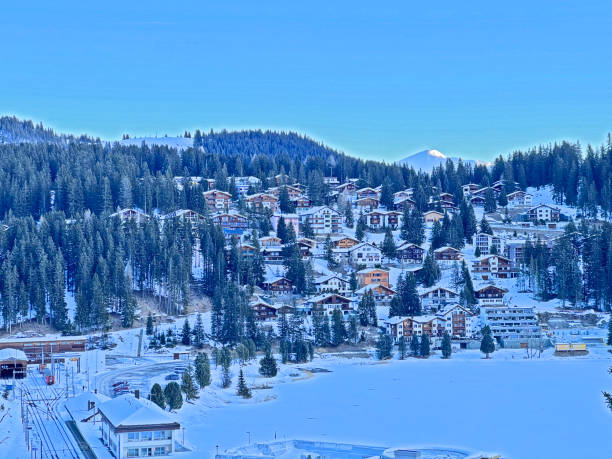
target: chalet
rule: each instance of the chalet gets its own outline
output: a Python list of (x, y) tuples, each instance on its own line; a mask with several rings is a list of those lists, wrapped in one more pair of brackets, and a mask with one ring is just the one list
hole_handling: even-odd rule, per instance
[(397, 211), (383, 211), (375, 210), (365, 214), (366, 223), (370, 228), (377, 229), (389, 227), (393, 229), (397, 229), (401, 225), (402, 219), (402, 213)]
[(282, 264), (283, 260), (282, 251), (282, 246), (278, 245), (279, 246), (265, 246), (261, 247), (261, 252), (263, 259), (265, 263), (274, 264)]
[(301, 195), (295, 198), (292, 198), (291, 201), (296, 210), (310, 209), (311, 205), (311, 200), (306, 196)]
[(150, 217), (146, 214), (138, 210), (130, 208), (125, 208), (127, 209), (122, 209), (110, 215), (111, 218), (117, 217), (123, 222), (129, 221), (133, 221), (138, 224), (144, 223), (148, 221)]
[(298, 214), (292, 213), (282, 213), (276, 212), (270, 216), (270, 220), (273, 228), (276, 233), (277, 229), (278, 223), (282, 215), (282, 217), (285, 223), (286, 228), (289, 228), (290, 224), (293, 228), (295, 235), (298, 235), (300, 230), (299, 222), (299, 218)]
[(284, 187), (285, 190), (286, 189), (290, 199), (299, 197), (302, 195), (302, 191), (298, 188), (292, 186), (286, 185), (280, 187), (276, 187), (268, 189), (268, 194), (270, 194), (278, 198), (280, 197), (280, 193)]
[(466, 195), (470, 195), (474, 192), (478, 190), (481, 187), (477, 184), (471, 183), (469, 183), (462, 186), (463, 193)]
[(165, 456), (173, 453), (175, 445), (179, 441), (178, 434), (181, 426), (153, 402), (144, 399), (136, 398), (130, 394), (125, 394), (99, 404), (98, 409), (101, 419), (100, 428), (102, 443), (108, 447), (114, 456), (119, 459), (144, 456)]
[(300, 224), (303, 225), (307, 222), (309, 223), (315, 235), (326, 234), (336, 234), (341, 232), (342, 219), (340, 214), (335, 210), (327, 206), (318, 206), (310, 208), (306, 211), (299, 214)]
[(253, 259), (256, 252), (256, 250), (254, 246), (246, 243), (242, 243), (240, 246), (241, 255), (243, 260), (251, 260)]
[(329, 186), (332, 187), (338, 186), (340, 183), (339, 179), (336, 177), (324, 177), (324, 183)]
[(348, 316), (354, 312), (354, 300), (336, 293), (326, 293), (328, 294), (323, 294), (307, 299), (304, 304), (308, 315), (311, 315), (312, 312), (322, 312), (327, 315), (331, 316), (334, 310), (340, 310), (345, 317)]
[(479, 289), (475, 289), (474, 293), (479, 305), (481, 306), (494, 305), (504, 304), (504, 297), (508, 290), (498, 287), (494, 285), (487, 285)]
[(527, 212), (527, 216), (530, 221), (559, 221), (560, 217), (560, 211), (559, 209), (546, 204), (541, 204), (531, 208)]
[(412, 338), (413, 334), (419, 336), (425, 334), (432, 338), (442, 336), (445, 330), (444, 320), (432, 315), (423, 315), (425, 316), (405, 317), (393, 317), (384, 322), (388, 333), (392, 336), (394, 341), (396, 341), (403, 336), (406, 338)]
[(479, 318), (469, 310), (458, 304), (453, 304), (445, 307), (436, 313), (436, 317), (440, 319), (444, 326), (444, 330), (453, 338), (467, 338), (472, 337), (478, 328)]
[(373, 268), (369, 269), (364, 269), (357, 271), (356, 275), (358, 282), (359, 286), (362, 287), (372, 284), (379, 284), (390, 288), (389, 279), (389, 271), (384, 269), (378, 268)]
[(194, 229), (198, 224), (206, 222), (206, 218), (201, 214), (189, 209), (180, 209), (165, 215), (161, 217), (162, 222), (167, 220), (176, 219), (183, 219), (189, 221)]
[(281, 246), (282, 242), (280, 238), (273, 236), (267, 236), (259, 238), (260, 246), (263, 247), (268, 247)]
[(277, 185), (281, 185), (288, 184), (289, 182), (289, 176), (286, 174), (281, 173), (276, 175), (275, 174), (274, 178)]
[(350, 282), (343, 278), (338, 275), (331, 275), (327, 276), (323, 276), (315, 279), (314, 282), (316, 289), (318, 293), (329, 293), (333, 292), (341, 294), (348, 294), (350, 291)]
[(352, 195), (356, 194), (357, 187), (356, 187), (355, 183), (351, 182), (346, 182), (337, 186), (336, 186), (335, 190), (343, 194), (348, 195)]
[(435, 286), (424, 291), (419, 295), (421, 299), (422, 304), (425, 309), (436, 311), (440, 309), (441, 307), (458, 301), (459, 297), (458, 293), (445, 287)]
[(483, 187), (471, 193), (473, 197), (478, 196), (484, 198), (485, 198), (488, 191), (490, 190), (492, 191), (494, 196), (498, 196), (496, 195), (500, 193), (499, 192), (498, 190), (492, 187)]
[(210, 209), (225, 210), (227, 211), (231, 202), (231, 194), (220, 190), (213, 189), (205, 192), (204, 193), (205, 202)]
[(359, 198), (355, 203), (358, 209), (362, 210), (363, 211), (370, 211), (374, 209), (378, 208), (379, 204), (380, 201), (376, 198), (369, 197), (365, 197), (363, 198)]
[(444, 214), (434, 210), (432, 210), (425, 212), (423, 216), (425, 223), (434, 223), (434, 222), (442, 220), (444, 218)]
[(301, 244), (307, 245), (310, 249), (310, 250), (314, 250), (315, 249), (317, 245), (317, 241), (309, 238), (303, 237), (297, 239), (297, 242)]
[(313, 255), (312, 252), (312, 246), (310, 243), (303, 241), (297, 241), (297, 245), (301, 255), (302, 259), (306, 259), (311, 257)]
[(517, 266), (524, 262), (524, 251), (526, 240), (522, 239), (511, 239), (504, 241), (504, 246), (503, 255), (511, 260), (513, 264)]
[(368, 267), (374, 266), (380, 264), (382, 260), (382, 253), (380, 249), (368, 243), (361, 243), (346, 249), (348, 252), (348, 260), (353, 266), (364, 265)]
[(483, 207), (485, 202), (485, 198), (482, 196), (475, 196), (470, 198), (470, 203), (475, 207)]
[(452, 264), (463, 259), (462, 252), (452, 247), (445, 246), (434, 250), (434, 258), (438, 263), (447, 265)]
[(331, 243), (334, 248), (346, 249), (354, 246), (360, 243), (360, 241), (354, 238), (347, 236), (338, 236), (331, 238)]
[(497, 236), (484, 233), (478, 233), (473, 236), (473, 243), (474, 247), (478, 249), (481, 255), (486, 255), (490, 254), (490, 250), (494, 247), (496, 251), (496, 253), (501, 254), (502, 252), (502, 242), (501, 238)]
[(283, 312), (288, 312), (291, 308), (281, 303), (274, 303), (272, 304), (265, 301), (258, 297), (256, 300), (249, 303), (249, 307), (254, 311), (255, 319), (260, 321), (271, 320), (277, 319), (279, 314)]
[(247, 195), (250, 188), (252, 190), (257, 188), (261, 185), (261, 181), (259, 178), (252, 176), (247, 176), (243, 177), (236, 177), (234, 178), (236, 189), (239, 195), (243, 196)]
[(219, 225), (222, 229), (226, 237), (237, 236), (241, 236), (248, 226), (248, 220), (245, 216), (235, 213), (221, 213), (215, 214), (212, 218), (212, 223)]
[(507, 195), (508, 203), (511, 206), (532, 206), (532, 195), (521, 190), (517, 190)]
[(475, 274), (479, 274), (483, 280), (489, 279), (490, 276), (500, 278), (512, 278), (516, 277), (518, 270), (512, 263), (510, 259), (499, 255), (487, 255), (477, 258), (472, 265), (472, 272)]
[(415, 244), (407, 242), (405, 242), (397, 248), (397, 256), (399, 260), (408, 263), (423, 263), (425, 250), (421, 247)]
[(362, 188), (356, 191), (357, 198), (360, 199), (369, 198), (378, 200), (379, 198), (379, 192), (372, 188), (366, 187), (367, 188)]
[(195, 176), (189, 176), (185, 177), (181, 176), (175, 176), (173, 179), (175, 183), (176, 188), (181, 191), (184, 189), (185, 183), (192, 187), (194, 187), (201, 183), (203, 177)]
[(371, 292), (375, 301), (377, 305), (382, 306), (387, 306), (390, 304), (391, 300), (396, 293), (394, 290), (384, 285), (371, 283), (354, 292), (359, 298), (367, 293), (367, 292)]
[(407, 208), (408, 209), (413, 209), (415, 206), (415, 202), (412, 198), (408, 197), (395, 197), (394, 200), (394, 204), (393, 206), (395, 211), (402, 211)]
[(269, 209), (276, 210), (278, 206), (278, 198), (270, 194), (264, 193), (257, 193), (253, 195), (246, 196), (246, 203), (250, 206), (254, 208), (259, 210), (264, 209)]
[(407, 189), (400, 191), (394, 193), (394, 199), (403, 198), (412, 198), (413, 196), (413, 191), (410, 187), (409, 189)]
[(284, 277), (274, 277), (274, 278), (267, 280), (262, 283), (262, 288), (266, 291), (275, 294), (287, 294), (292, 292), (293, 288), (292, 282)]

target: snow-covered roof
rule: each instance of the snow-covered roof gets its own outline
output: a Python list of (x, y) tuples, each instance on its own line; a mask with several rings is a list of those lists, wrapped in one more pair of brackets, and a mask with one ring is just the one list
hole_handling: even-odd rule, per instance
[(357, 290), (355, 293), (359, 295), (362, 295), (369, 291), (370, 291), (378, 287), (380, 287), (393, 293), (396, 291), (382, 284), (376, 283), (371, 283)]
[(9, 360), (22, 360), (27, 361), (28, 359), (26, 355), (23, 351), (15, 349), (10, 348), (0, 349), (0, 360), (4, 361)]
[(156, 404), (145, 399), (136, 399), (132, 394), (126, 394), (104, 402), (99, 406), (99, 410), (110, 423), (116, 428), (121, 426), (124, 427), (146, 425), (176, 424), (178, 429), (179, 424), (158, 407)]

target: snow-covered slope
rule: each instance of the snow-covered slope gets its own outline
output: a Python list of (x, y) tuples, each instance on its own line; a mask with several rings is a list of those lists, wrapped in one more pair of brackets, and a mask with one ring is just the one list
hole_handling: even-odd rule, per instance
[(126, 146), (133, 145), (140, 146), (143, 142), (147, 145), (154, 145), (165, 146), (182, 150), (193, 146), (193, 138), (177, 137), (137, 137), (133, 138), (120, 140), (119, 143)]
[[(425, 172), (430, 172), (435, 167), (446, 162), (447, 159), (451, 159), (456, 164), (460, 158), (456, 157), (448, 157), (439, 151), (434, 149), (427, 149), (395, 162), (400, 165), (406, 165), (415, 169), (416, 170), (421, 170)], [(478, 164), (483, 164), (488, 165), (488, 163), (480, 161), (461, 159), (465, 165), (470, 165), (474, 166)]]

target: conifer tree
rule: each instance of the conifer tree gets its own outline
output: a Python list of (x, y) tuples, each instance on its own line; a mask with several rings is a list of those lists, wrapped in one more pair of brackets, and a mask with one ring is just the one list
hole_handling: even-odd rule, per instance
[(345, 341), (346, 337), (346, 329), (344, 324), (344, 320), (342, 314), (339, 309), (334, 309), (332, 315), (331, 342), (332, 346), (337, 346), (341, 344)]
[(351, 203), (347, 201), (345, 211), (345, 224), (347, 227), (352, 229), (354, 225), (354, 216)]
[(485, 216), (483, 214), (483, 216), (480, 223), (480, 232), (486, 234), (493, 235), (493, 232)]
[(157, 382), (152, 386), (149, 398), (152, 402), (156, 404), (163, 410), (165, 409), (166, 405), (165, 400), (164, 393), (161, 387)]
[(411, 340), (410, 345), (411, 354), (414, 356), (418, 356), (419, 354), (420, 348), (420, 344), (418, 335), (415, 332), (412, 336)]
[(355, 271), (352, 271), (350, 276), (349, 283), (349, 287), (352, 293), (353, 292), (354, 293), (358, 288), (358, 282), (356, 276)]
[(399, 356), (400, 360), (404, 360), (406, 358), (407, 354), (407, 345), (406, 341), (405, 336), (402, 335), (399, 339), (398, 342), (398, 348)]
[(441, 272), (440, 268), (434, 258), (431, 251), (428, 251), (423, 263), (423, 268), (421, 274), (421, 278), (424, 287), (430, 287), (436, 284), (441, 277)]
[(420, 344), (419, 349), (419, 353), (421, 357), (428, 357), (430, 354), (430, 339), (428, 335), (424, 333), (421, 336)]
[(349, 320), (349, 326), (347, 332), (347, 337), (350, 342), (354, 344), (357, 342), (358, 338), (358, 324), (357, 319), (355, 315), (351, 315), (350, 319)]
[(442, 341), (441, 346), (442, 355), (444, 359), (449, 359), (452, 353), (451, 338), (447, 331), (446, 333), (445, 331)]
[(376, 347), (376, 352), (378, 360), (385, 360), (391, 358), (392, 346), (392, 341), (391, 336), (383, 332), (380, 332), (377, 340)]
[(148, 313), (146, 324), (146, 335), (148, 336), (152, 335), (154, 331), (153, 326), (153, 318), (151, 312)]
[(185, 394), (187, 400), (192, 400), (198, 398), (197, 389), (193, 381), (192, 372), (190, 367), (184, 371), (182, 378), (181, 389)]
[(193, 344), (196, 348), (200, 349), (204, 346), (205, 339), (204, 326), (203, 328), (202, 318), (199, 312), (196, 317), (196, 322), (193, 329)]
[(229, 364), (224, 364), (222, 368), (222, 383), (221, 381), (222, 388), (226, 389), (226, 388), (230, 387), (231, 383), (230, 366)]
[(187, 346), (191, 344), (191, 331), (188, 319), (186, 318), (183, 325), (181, 336), (181, 342), (182, 344)]
[(608, 324), (608, 330), (607, 345), (612, 345), (612, 317), (610, 317)]
[(480, 351), (485, 354), (485, 358), (488, 359), (491, 353), (495, 352), (495, 344), (492, 337), (490, 327), (487, 325), (481, 330), (482, 336), (480, 347)]
[(386, 256), (390, 260), (396, 258), (397, 254), (397, 250), (393, 235), (390, 227), (386, 227), (385, 236), (381, 248), (381, 250), (384, 256)]
[(181, 408), (183, 403), (183, 399), (180, 387), (178, 383), (174, 382), (170, 382), (164, 389), (164, 397), (166, 402), (171, 410), (177, 410)]
[(366, 222), (365, 217), (361, 211), (357, 222), (355, 235), (356, 239), (360, 241), (361, 242), (364, 238), (367, 230), (367, 226)]
[(195, 372), (194, 372), (196, 381), (200, 388), (202, 389), (211, 384), (210, 361), (207, 354), (205, 352), (201, 352), (197, 354), (195, 361)]
[(265, 355), (260, 361), (260, 365), (259, 372), (262, 376), (267, 377), (273, 377), (277, 375), (277, 364), (275, 359), (272, 355), (270, 350), (268, 349), (265, 354)]
[(237, 394), (238, 395), (246, 399), (248, 399), (252, 397), (251, 391), (246, 384), (244, 376), (243, 371), (244, 370), (240, 369), (238, 381)]

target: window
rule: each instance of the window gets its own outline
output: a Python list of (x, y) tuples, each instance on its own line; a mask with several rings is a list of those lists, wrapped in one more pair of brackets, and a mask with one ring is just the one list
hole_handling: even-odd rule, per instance
[(168, 431), (155, 431), (153, 437), (154, 435), (154, 440), (159, 440), (170, 439), (171, 437), (170, 432)]
[(152, 432), (150, 431), (145, 431), (140, 433), (140, 440), (143, 441), (151, 441), (152, 439)]
[(128, 442), (132, 442), (139, 441), (139, 433), (137, 432), (129, 432), (128, 435)]
[(141, 448), (140, 450), (140, 454), (142, 457), (153, 456), (153, 448), (149, 448)]
[(138, 448), (128, 448), (127, 453), (127, 457), (139, 457), (139, 452)]
[(167, 454), (166, 449), (166, 447), (155, 447), (154, 454), (156, 456), (162, 456)]

